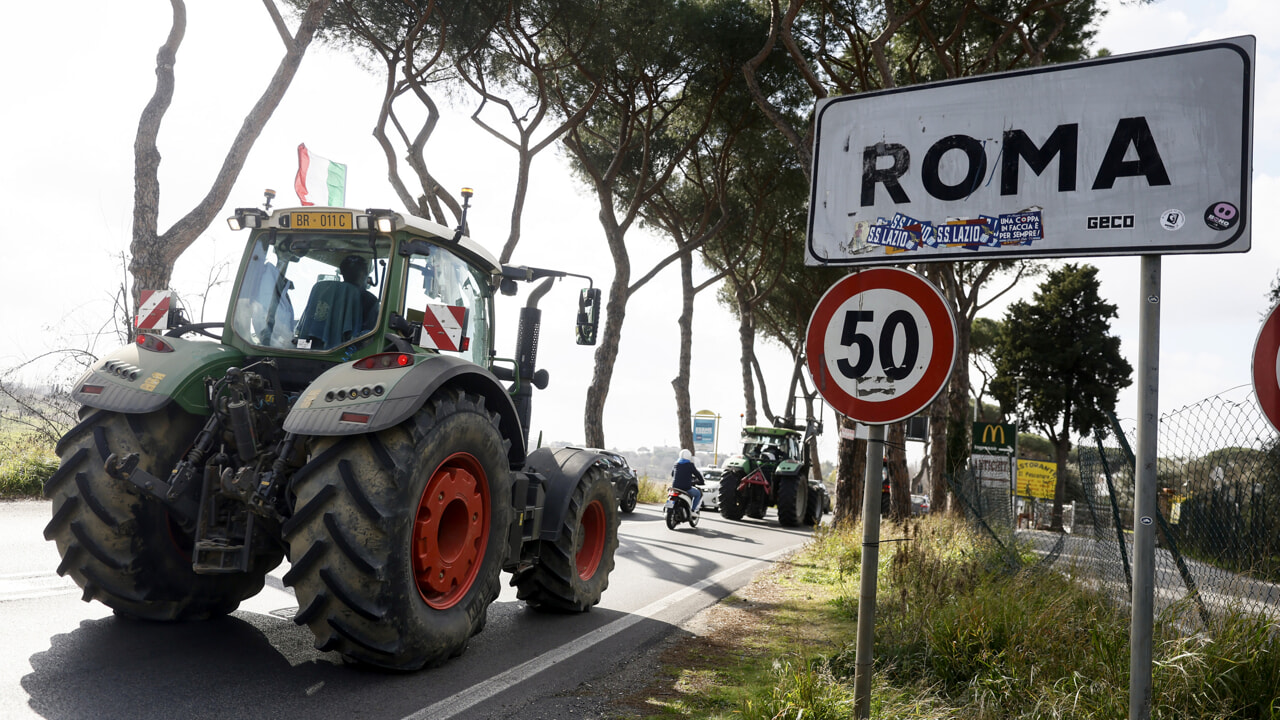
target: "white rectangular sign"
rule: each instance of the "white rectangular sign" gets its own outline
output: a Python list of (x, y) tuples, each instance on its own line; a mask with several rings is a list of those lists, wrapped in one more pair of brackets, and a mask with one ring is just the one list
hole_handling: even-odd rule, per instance
[(820, 100), (815, 111), (815, 140), (806, 265), (845, 265), (1099, 255), (1246, 252), (1250, 244), (1254, 37), (1248, 36), (1147, 52)]

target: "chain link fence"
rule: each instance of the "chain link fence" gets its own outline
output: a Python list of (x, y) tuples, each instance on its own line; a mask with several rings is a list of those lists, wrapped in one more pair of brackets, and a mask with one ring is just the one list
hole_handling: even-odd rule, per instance
[[(1155, 610), (1159, 612), (1176, 603), (1192, 604), (1201, 623), (1230, 610), (1280, 616), (1280, 438), (1263, 416), (1251, 391), (1228, 392), (1161, 416), (1159, 425), (1157, 479), (1158, 489), (1157, 546), (1155, 552)], [(1039, 518), (1048, 518), (1050, 502), (1019, 501), (969, 470), (952, 480), (952, 487), (967, 517), (1007, 548), (1012, 562), (1020, 545), (1033, 547), (1044, 564), (1070, 565), (1081, 579), (1127, 604), (1132, 594), (1134, 476), (1132, 445), (1135, 429), (1116, 423), (1111, 432), (1077, 440), (1067, 468), (1059, 468), (1059, 482), (1067, 482), (1068, 505), (1064, 508), (1065, 534), (1034, 529)]]

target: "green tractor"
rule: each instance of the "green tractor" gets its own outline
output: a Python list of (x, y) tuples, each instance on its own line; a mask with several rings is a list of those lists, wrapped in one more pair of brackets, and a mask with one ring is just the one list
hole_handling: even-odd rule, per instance
[(767, 508), (776, 505), (779, 524), (785, 527), (819, 524), (828, 506), (826, 487), (821, 482), (810, 478), (809, 454), (805, 450), (808, 435), (816, 433), (816, 424), (810, 422), (808, 434), (804, 435), (797, 429), (782, 427), (748, 426), (742, 429), (743, 452), (730, 458), (724, 463), (720, 483), (720, 514), (727, 519), (740, 520), (744, 515), (756, 519), (764, 518)]
[[(238, 208), (228, 224), (249, 233), (224, 323), (180, 324), (162, 335), (147, 333), (95, 363), (72, 388), (82, 419), (59, 442), (60, 467), (44, 487), (53, 511), (45, 533), (63, 557), (57, 571), (76, 580), (86, 601), (99, 600), (120, 615), (155, 621), (193, 620), (225, 615), (262, 589), (267, 572), (288, 558), (284, 581), (298, 598), (295, 622), (312, 630), (317, 648), (375, 667), (406, 671), (436, 665), (463, 652), (470, 637), (481, 631), (505, 570), (527, 606), (544, 611), (582, 612), (601, 601), (617, 550), (618, 501), (596, 454), (579, 450), (527, 449), (532, 387), (545, 388), (547, 372), (535, 368), (541, 297), (564, 272), (503, 265), (463, 232), (470, 192), (465, 189), (462, 221), (457, 230), (389, 210), (310, 207), (283, 209)], [(522, 309), (515, 359), (503, 360), (494, 353), (494, 294), (516, 294), (518, 282), (539, 282)], [(588, 279), (579, 299), (577, 343), (595, 344), (601, 295)]]

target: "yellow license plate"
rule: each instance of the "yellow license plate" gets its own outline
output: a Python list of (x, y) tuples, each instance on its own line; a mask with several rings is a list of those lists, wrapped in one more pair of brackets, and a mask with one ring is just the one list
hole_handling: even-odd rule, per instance
[(301, 230), (349, 230), (354, 229), (353, 214), (349, 212), (311, 211), (294, 211), (290, 214), (290, 228)]

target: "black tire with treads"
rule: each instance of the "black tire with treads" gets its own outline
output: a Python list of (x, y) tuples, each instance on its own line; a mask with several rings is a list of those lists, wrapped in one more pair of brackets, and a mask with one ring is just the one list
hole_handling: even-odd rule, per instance
[(720, 483), (720, 506), (719, 511), (722, 516), (731, 520), (741, 520), (745, 511), (744, 497), (738, 488), (743, 476), (739, 470), (727, 470), (723, 473)]
[(800, 525), (804, 516), (808, 489), (802, 478), (795, 476), (782, 476), (777, 478), (777, 512), (780, 525), (784, 527), (795, 527)]
[(83, 590), (83, 599), (103, 602), (118, 614), (153, 621), (195, 620), (228, 614), (262, 589), (266, 573), (280, 562), (284, 552), (262, 536), (249, 572), (200, 575), (193, 572), (191, 557), (192, 539), (170, 518), (162, 503), (142, 495), (130, 482), (117, 479), (105, 473), (106, 457), (139, 453), (139, 468), (165, 478), (203, 425), (204, 419), (185, 412), (174, 402), (150, 414), (127, 414), (92, 410), (57, 443), (61, 466), (45, 484), (44, 493), (52, 502), (52, 517), (43, 534), (56, 543), (62, 558), (57, 573), (71, 576)]
[(815, 526), (820, 525), (823, 516), (825, 512), (826, 498), (825, 488), (818, 485), (811, 485), (808, 490), (808, 497), (804, 514), (804, 524), (808, 526)]
[(614, 566), (618, 539), (619, 516), (611, 483), (600, 468), (592, 467), (579, 480), (570, 497), (569, 506), (556, 539), (539, 541), (539, 563), (513, 576), (511, 584), (517, 587), (517, 597), (536, 610), (559, 612), (583, 612), (598, 604), (608, 584), (608, 577)]
[(294, 515), (284, 527), (292, 565), (284, 580), (297, 594), (299, 609), (294, 621), (312, 629), (317, 649), (338, 652), (350, 660), (386, 669), (411, 670), (434, 666), (462, 653), (469, 638), (483, 628), (488, 606), (497, 596), (507, 533), (512, 520), (510, 468), (497, 414), (487, 410), (481, 397), (446, 388), (403, 424), (374, 434), (314, 440), (310, 462), (295, 475)]

